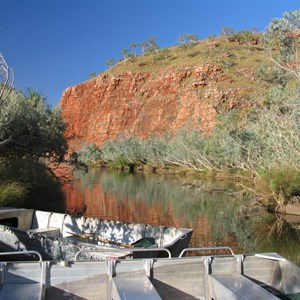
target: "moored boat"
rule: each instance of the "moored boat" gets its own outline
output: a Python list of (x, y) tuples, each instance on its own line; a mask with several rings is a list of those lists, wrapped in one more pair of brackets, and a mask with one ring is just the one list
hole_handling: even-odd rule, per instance
[[(172, 256), (178, 256), (182, 250), (188, 246), (192, 233), (192, 229), (163, 226), (158, 226), (147, 224), (115, 221), (81, 216), (77, 217), (66, 214), (41, 211), (37, 211), (30, 209), (6, 208), (0, 208), (0, 251), (38, 251), (42, 256), (44, 260), (74, 260), (77, 252), (81, 251), (81, 257), (88, 259), (104, 259), (108, 256), (117, 257), (125, 257), (129, 256), (133, 257), (166, 256), (165, 248), (170, 252)], [(142, 249), (151, 249), (158, 248), (162, 251), (142, 251)]]
[[(250, 300), (300, 299), (300, 268), (276, 253), (242, 254), (236, 255), (232, 252), (227, 255), (215, 255), (160, 258), (132, 259), (112, 259), (92, 261), (85, 260), (65, 261), (44, 261), (40, 260), (23, 262), (19, 261), (0, 262), (1, 279), (0, 299), (90, 299), (146, 299), (157, 300), (161, 299), (174, 300), (178, 299), (227, 300), (243, 299)], [(15, 256), (21, 252), (14, 252)]]

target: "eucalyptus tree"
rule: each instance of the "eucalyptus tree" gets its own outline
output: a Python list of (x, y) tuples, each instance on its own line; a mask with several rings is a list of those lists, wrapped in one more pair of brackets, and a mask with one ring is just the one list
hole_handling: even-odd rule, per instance
[(181, 34), (178, 39), (178, 43), (181, 44), (194, 44), (198, 42), (199, 40), (199, 39), (196, 34)]
[(130, 44), (131, 52), (132, 53), (135, 58), (137, 54), (136, 53), (136, 49), (138, 48), (138, 44), (136, 43), (132, 43)]
[(152, 54), (157, 51), (158, 51), (159, 47), (158, 43), (156, 41), (156, 37), (150, 37), (149, 39), (145, 41), (140, 43), (139, 46), (141, 49), (141, 51), (142, 55), (147, 54)]
[(150, 54), (152, 59), (152, 64), (154, 61), (154, 54), (158, 52), (159, 48), (159, 46), (157, 42), (156, 41), (156, 37), (152, 37), (147, 40), (147, 42), (145, 52), (146, 54)]
[(106, 65), (110, 68), (112, 68), (115, 63), (116, 62), (114, 58), (109, 58), (111, 59), (106, 60)]
[(133, 58), (134, 58), (134, 54), (129, 52), (127, 49), (123, 49), (122, 52), (121, 52), (124, 58), (124, 64), (126, 64), (127, 60), (129, 60)]
[(228, 26), (222, 26), (221, 28), (221, 32), (220, 34), (221, 36), (230, 37), (234, 36), (237, 32), (236, 30)]
[(152, 53), (158, 50), (159, 48), (159, 46), (157, 42), (156, 41), (156, 37), (150, 37), (146, 42), (146, 43), (145, 53)]
[(141, 50), (142, 55), (144, 55), (146, 51), (148, 44), (148, 42), (146, 41), (139, 43), (139, 46)]
[(123, 49), (122, 52), (121, 52), (124, 58), (124, 60), (128, 59), (130, 55), (130, 54), (127, 49)]
[(286, 71), (300, 81), (300, 60), (299, 56), (300, 36), (300, 9), (294, 11), (286, 12), (283, 14), (282, 18), (276, 18), (272, 19), (263, 36), (263, 40), (266, 44), (266, 49), (271, 59), (276, 65), (278, 67)]

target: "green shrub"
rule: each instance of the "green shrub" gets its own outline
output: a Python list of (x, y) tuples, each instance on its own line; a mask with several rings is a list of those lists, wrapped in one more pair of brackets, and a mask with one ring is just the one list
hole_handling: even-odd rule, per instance
[(24, 201), (26, 198), (27, 191), (26, 187), (17, 182), (5, 182), (0, 184), (0, 206), (5, 206), (20, 207), (24, 205)]
[(125, 167), (129, 166), (130, 163), (129, 162), (126, 158), (126, 157), (121, 155), (121, 156), (116, 157), (113, 162), (112, 165), (114, 166), (121, 167)]
[(61, 183), (50, 173), (47, 170), (43, 164), (35, 162), (20, 159), (16, 159), (12, 161), (0, 162), (0, 204), (3, 206), (8, 206), (30, 208), (53, 211), (63, 212), (65, 209), (65, 198), (61, 187)]
[(102, 156), (102, 154), (101, 150), (93, 143), (91, 144), (87, 144), (83, 145), (79, 152), (78, 150), (79, 159), (83, 162), (88, 165), (93, 165), (98, 164), (96, 163), (102, 159), (101, 154)]
[(277, 205), (285, 205), (290, 198), (300, 193), (300, 170), (293, 166), (278, 166), (263, 170), (259, 174), (258, 182), (256, 188), (264, 195), (274, 196), (272, 198), (275, 200)]

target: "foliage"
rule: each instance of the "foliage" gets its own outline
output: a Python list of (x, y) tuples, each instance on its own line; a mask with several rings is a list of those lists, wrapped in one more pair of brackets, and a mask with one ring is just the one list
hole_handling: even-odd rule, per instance
[(21, 157), (36, 161), (40, 159), (47, 159), (54, 165), (64, 162), (64, 158), (67, 150), (67, 142), (65, 138), (64, 133), (66, 126), (61, 117), (60, 108), (51, 108), (47, 106), (46, 98), (37, 91), (29, 88), (27, 95), (17, 91), (13, 90), (7, 99), (3, 104), (0, 113), (0, 123), (1, 127), (0, 134), (0, 141), (2, 141), (2, 147), (0, 143), (0, 157), (8, 159), (15, 157)]
[(13, 161), (4, 161), (0, 160), (0, 202), (1, 206), (10, 206), (32, 208), (38, 209), (63, 212), (65, 207), (64, 197), (59, 180), (58, 180), (49, 173), (43, 164), (25, 160), (20, 158)]
[(257, 68), (256, 73), (257, 78), (261, 81), (264, 81), (268, 83), (275, 84), (282, 87), (286, 86), (286, 85), (289, 80), (291, 76), (284, 71), (284, 70), (273, 64), (272, 65), (262, 64)]
[(95, 72), (91, 72), (89, 75), (90, 80), (91, 79), (97, 77), (97, 73)]
[(284, 166), (277, 166), (262, 170), (259, 175), (259, 179), (257, 185), (257, 190), (262, 192), (266, 199), (270, 198), (276, 201), (276, 205), (280, 206), (286, 204), (288, 199), (291, 199), (294, 195), (299, 195), (300, 191), (300, 172), (299, 168), (289, 165)]
[(166, 60), (170, 57), (171, 53), (171, 51), (167, 48), (162, 48), (158, 50), (158, 55)]
[(263, 151), (261, 156), (257, 160), (260, 165), (269, 167), (270, 166), (293, 165), (299, 168), (300, 166), (299, 150), (300, 142), (300, 107), (298, 99), (287, 101), (283, 104), (279, 103), (273, 106), (269, 109), (264, 107), (259, 113), (256, 120), (251, 124), (252, 128), (258, 135), (261, 141)]
[[(131, 62), (135, 61), (135, 57), (139, 54), (144, 55), (150, 54), (151, 56), (152, 64), (154, 60), (154, 53), (158, 53), (159, 49), (159, 46), (156, 40), (156, 37), (150, 37), (149, 39), (140, 43), (131, 43), (129, 47), (130, 49), (131, 50), (126, 49), (126, 48), (121, 51), (121, 53), (123, 57), (123, 62), (125, 66), (127, 60), (130, 60)], [(111, 69), (116, 62), (114, 58), (111, 58), (106, 61), (106, 65)], [(118, 60), (122, 62), (122, 59)]]
[(226, 37), (234, 36), (237, 32), (236, 30), (228, 26), (222, 26), (221, 29), (221, 36), (228, 36)]
[(24, 201), (25, 198), (27, 193), (26, 189), (23, 185), (18, 182), (9, 182), (5, 181), (0, 184), (0, 206), (3, 207), (8, 206), (19, 207), (23, 207)]
[[(298, 130), (299, 124), (297, 123), (300, 116), (298, 111), (289, 109), (290, 106), (286, 104), (285, 107), (279, 106), (270, 108), (263, 108), (259, 111), (253, 111), (249, 116), (247, 126), (240, 126), (241, 119), (237, 111), (233, 111), (222, 117), (222, 119), (209, 136), (202, 136), (201, 132), (195, 131), (189, 132), (184, 130), (172, 137), (156, 138), (151, 138), (145, 141), (136, 137), (123, 138), (115, 141), (108, 141), (101, 149), (102, 154), (101, 159), (110, 162), (115, 160), (115, 158), (122, 156), (130, 163), (134, 163), (138, 162), (155, 164), (159, 166), (171, 165), (175, 165), (198, 170), (211, 169), (224, 169), (229, 167), (252, 170), (256, 174), (260, 169), (282, 163), (286, 161), (300, 166), (300, 162), (295, 155), (299, 145), (300, 138)], [(285, 109), (286, 119), (282, 118), (282, 109)], [(282, 136), (284, 132), (287, 136)]]
[(233, 37), (237, 39), (241, 44), (246, 44), (248, 47), (248, 51), (252, 50), (251, 49), (251, 46), (257, 42), (258, 38), (257, 34), (252, 32), (248, 30), (244, 30), (237, 32)]
[(111, 58), (106, 61), (106, 65), (110, 68), (112, 68), (112, 67), (116, 62), (114, 58)]
[(300, 81), (300, 69), (299, 52), (300, 20), (300, 9), (288, 12), (283, 14), (282, 18), (276, 18), (272, 20), (263, 35), (263, 40), (266, 46), (266, 49), (273, 62), (280, 68), (286, 71), (291, 74)]
[(159, 46), (157, 42), (156, 41), (156, 37), (152, 37), (150, 38), (145, 42), (144, 43), (144, 53), (152, 53), (158, 50), (159, 48)]
[(141, 140), (135, 137), (125, 138), (121, 136), (118, 140), (114, 141), (107, 141), (104, 146), (101, 150), (102, 155), (101, 156), (102, 159), (107, 162), (120, 162), (120, 166), (128, 165), (131, 163), (137, 163), (143, 160), (142, 156), (143, 154), (142, 150), (143, 144)]
[(194, 44), (198, 42), (199, 40), (199, 39), (196, 34), (181, 34), (178, 39), (178, 43), (181, 44)]
[[(281, 101), (284, 92), (282, 89), (275, 100), (267, 105), (254, 107), (248, 111), (246, 117), (241, 115), (239, 111), (234, 110), (221, 117), (218, 124), (208, 136), (204, 136), (200, 131), (182, 131), (173, 136), (153, 137), (145, 140), (134, 137), (123, 137), (113, 141), (107, 141), (101, 149), (101, 160), (123, 166), (133, 164), (146, 164), (155, 167), (165, 167), (176, 166), (181, 168), (205, 172), (209, 170), (213, 171), (236, 170), (254, 175), (261, 187), (265, 185), (265, 195), (259, 187), (259, 193), (268, 198), (272, 198), (278, 203), (285, 203), (292, 194), (297, 183), (300, 187), (299, 175), (293, 178), (291, 174), (299, 174), (294, 170), (300, 170), (300, 107), (298, 99)], [(285, 172), (289, 179), (283, 182)], [(267, 185), (263, 182), (273, 182)]]
[(134, 55), (132, 56), (136, 56), (136, 49), (137, 49), (139, 45), (136, 43), (131, 43), (130, 45), (131, 53)]
[(269, 108), (273, 105), (281, 101), (285, 98), (285, 92), (281, 85), (277, 85), (279, 86), (275, 86), (268, 91), (265, 98), (264, 105), (268, 107)]
[(78, 150), (78, 153), (80, 160), (88, 165), (93, 165), (97, 163), (97, 162), (101, 160), (102, 151), (93, 143), (91, 144), (86, 144), (82, 147), (81, 148), (79, 152)]
[(0, 196), (0, 203), (3, 205), (30, 207), (37, 209), (59, 210), (63, 212), (64, 202), (64, 198), (59, 181), (54, 172), (63, 162), (73, 167), (85, 167), (77, 158), (77, 153), (68, 153), (68, 148), (67, 141), (64, 134), (66, 126), (61, 116), (61, 112), (59, 107), (52, 108), (48, 105), (46, 97), (36, 90), (29, 88), (26, 94), (13, 88), (12, 73), (8, 67), (2, 55), (0, 53), (0, 85), (1, 89), (0, 96), (0, 178), (1, 185)]

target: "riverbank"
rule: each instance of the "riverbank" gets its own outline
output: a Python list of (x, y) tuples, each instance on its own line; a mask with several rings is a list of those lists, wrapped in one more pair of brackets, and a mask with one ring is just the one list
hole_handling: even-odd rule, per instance
[[(245, 192), (250, 192), (254, 194), (257, 202), (252, 205), (259, 205), (271, 212), (292, 215), (300, 216), (300, 204), (299, 197), (295, 196), (298, 192), (298, 177), (292, 174), (297, 174), (290, 171), (286, 171), (285, 168), (277, 168), (261, 174), (254, 174), (247, 170), (233, 169), (233, 168), (222, 170), (211, 170), (207, 169), (202, 171), (175, 166), (167, 166), (161, 167), (145, 164), (127, 164), (119, 165), (114, 163), (99, 162), (92, 167), (99, 167), (103, 169), (112, 169), (127, 173), (130, 172), (162, 174), (168, 176), (175, 175), (188, 178), (203, 179), (211, 179), (219, 181), (230, 181), (239, 186)], [(187, 181), (184, 185), (197, 190), (198, 186)]]

